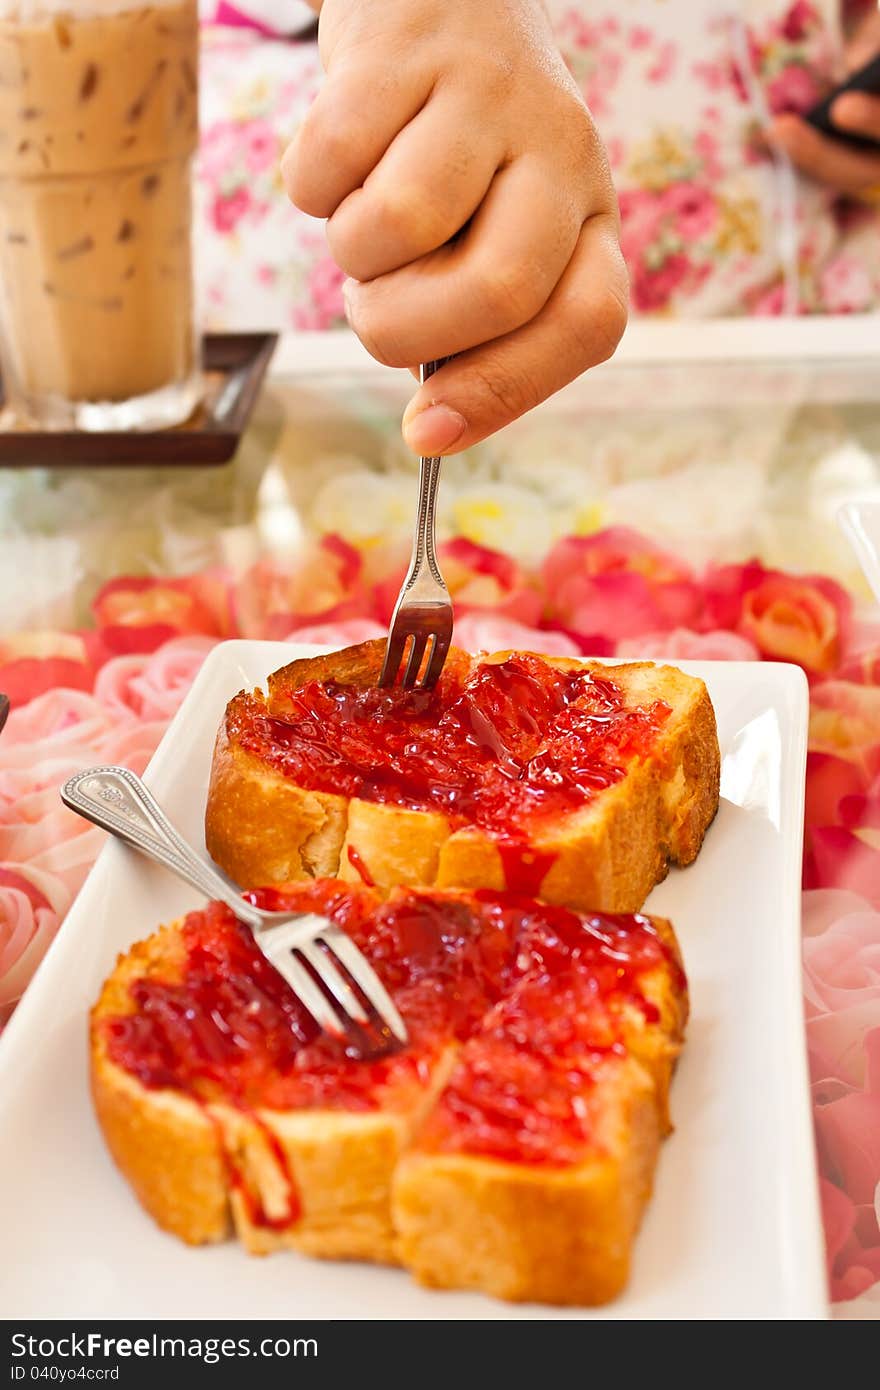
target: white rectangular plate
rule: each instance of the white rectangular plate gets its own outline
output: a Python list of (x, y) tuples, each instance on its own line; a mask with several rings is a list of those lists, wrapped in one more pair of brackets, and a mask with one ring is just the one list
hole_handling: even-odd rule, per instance
[[(827, 1309), (806, 1072), (800, 981), (799, 890), (807, 709), (806, 684), (798, 668), (776, 664), (683, 663), (685, 669), (705, 680), (715, 707), (723, 756), (722, 805), (695, 865), (672, 873), (650, 897), (648, 909), (671, 917), (679, 934), (691, 988), (692, 1018), (671, 1098), (676, 1131), (664, 1147), (628, 1290), (614, 1305), (595, 1312), (506, 1305), (476, 1295), (422, 1291), (401, 1271), (364, 1265), (316, 1262), (289, 1253), (252, 1260), (234, 1243), (193, 1251), (154, 1227), (111, 1164), (92, 1113), (87, 1081), (87, 1014), (118, 953), (197, 901), (184, 886), (117, 843), (107, 844), (0, 1044), (0, 1302), (5, 1318), (476, 1318), (822, 1318)], [(185, 834), (199, 844), (214, 733), (228, 698), (289, 660), (315, 651), (282, 643), (225, 642), (211, 653), (149, 767), (147, 780)]]

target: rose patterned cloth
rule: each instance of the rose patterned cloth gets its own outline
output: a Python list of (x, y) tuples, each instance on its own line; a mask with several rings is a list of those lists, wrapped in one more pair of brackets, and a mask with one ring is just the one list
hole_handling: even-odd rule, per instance
[[(787, 163), (771, 156), (757, 135), (772, 113), (807, 110), (842, 72), (845, 26), (865, 5), (856, 0), (742, 0), (548, 0), (558, 41), (607, 141), (621, 204), (624, 250), (631, 271), (633, 309), (640, 314), (701, 316), (733, 313), (858, 312), (875, 306), (880, 285), (880, 240), (875, 212), (798, 177)], [(197, 242), (201, 300), (207, 327), (326, 329), (342, 322), (341, 275), (327, 253), (321, 224), (289, 206), (278, 176), (279, 155), (317, 92), (322, 76), (315, 42), (285, 42), (270, 35), (285, 20), (276, 0), (249, 0), (240, 7), (223, 0), (203, 34), (202, 148), (197, 185)], [(295, 7), (289, 27), (302, 21), (302, 6)]]

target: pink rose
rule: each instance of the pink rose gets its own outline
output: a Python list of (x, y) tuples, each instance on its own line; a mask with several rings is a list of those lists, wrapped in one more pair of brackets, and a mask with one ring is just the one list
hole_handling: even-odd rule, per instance
[(112, 655), (152, 652), (170, 639), (181, 635), (198, 633), (216, 637), (229, 635), (232, 620), (229, 576), (222, 571), (208, 570), (196, 574), (175, 578), (144, 576), (122, 576), (110, 581), (101, 588), (92, 604), (105, 660)]
[(693, 267), (685, 252), (674, 252), (665, 256), (658, 266), (649, 265), (641, 258), (634, 263), (627, 261), (630, 270), (633, 305), (639, 312), (646, 313), (656, 312), (667, 308), (675, 293), (692, 277)]
[(201, 129), (198, 156), (198, 176), (205, 184), (216, 185), (234, 161), (238, 140), (239, 123), (225, 120), (215, 122)]
[(440, 545), (440, 559), (444, 575), (458, 611), (462, 614), (481, 611), (504, 615), (528, 626), (535, 625), (541, 613), (542, 599), (536, 583), (513, 558), (460, 536)]
[(543, 565), (543, 579), (547, 596), (546, 623), (572, 634), (595, 650), (593, 638), (613, 643), (642, 634), (695, 624), (702, 605), (700, 590), (689, 567), (654, 543), (623, 527), (614, 527), (587, 537), (568, 537), (558, 542), (549, 553)]
[(167, 728), (167, 720), (161, 719), (152, 722), (126, 723), (113, 730), (97, 745), (95, 763), (120, 764), (141, 775), (146, 768)]
[(660, 45), (653, 63), (646, 69), (645, 76), (650, 83), (659, 84), (669, 80), (674, 71), (677, 58), (677, 46), (672, 42), (665, 42)]
[(714, 195), (706, 188), (692, 182), (679, 182), (669, 186), (662, 195), (662, 204), (665, 211), (674, 217), (677, 231), (685, 241), (692, 242), (712, 231), (717, 221), (718, 213)]
[(57, 752), (95, 739), (112, 726), (113, 719), (91, 694), (61, 687), (40, 695), (23, 707), (11, 711), (0, 742), (0, 767), (32, 766), (35, 760), (33, 744), (38, 744), (41, 756), (45, 756), (50, 747)]
[(242, 636), (281, 640), (303, 627), (374, 616), (372, 595), (364, 573), (364, 563), (360, 552), (340, 536), (327, 534), (318, 541), (304, 543), (293, 562), (287, 565), (265, 560), (258, 561), (239, 581), (235, 597), (237, 628)]
[(820, 277), (820, 288), (825, 310), (831, 313), (848, 313), (861, 312), (872, 307), (876, 299), (876, 292), (872, 278), (864, 264), (853, 256), (839, 255), (829, 261), (822, 271)]
[(650, 632), (623, 640), (617, 647), (617, 656), (643, 657), (659, 660), (717, 660), (750, 661), (759, 659), (757, 651), (752, 643), (738, 634), (723, 630), (712, 630), (702, 633), (686, 628), (676, 628), (670, 631)]
[(664, 214), (664, 208), (657, 194), (650, 190), (638, 189), (621, 189), (618, 196), (622, 228), (622, 246), (627, 263), (634, 263), (648, 245), (655, 241), (659, 233)]
[(749, 307), (754, 316), (771, 316), (775, 317), (783, 315), (786, 310), (786, 291), (784, 285), (781, 281), (764, 290), (751, 300)]
[(13, 707), (21, 706), (42, 693), (57, 687), (90, 690), (94, 679), (94, 666), (87, 644), (80, 634), (57, 632), (23, 632), (5, 637), (0, 643), (0, 687), (8, 696)]
[(808, 0), (795, 0), (781, 21), (780, 30), (783, 37), (790, 42), (799, 42), (807, 38), (810, 29), (815, 27), (819, 21), (819, 17), (813, 4)]
[(277, 159), (279, 143), (278, 138), (269, 122), (259, 119), (248, 123), (244, 131), (245, 151), (245, 159), (249, 170), (254, 173), (273, 166)]
[(817, 79), (807, 66), (800, 64), (792, 64), (781, 71), (767, 84), (766, 93), (771, 112), (775, 115), (787, 112), (802, 113), (807, 111), (819, 100), (821, 93)]
[(233, 193), (216, 195), (211, 206), (211, 218), (216, 231), (225, 234), (232, 232), (247, 214), (251, 206), (251, 195), (246, 185), (242, 184)]
[[(838, 1302), (855, 1298), (870, 1288), (880, 1277), (880, 1249), (875, 1245), (862, 1245), (859, 1235), (863, 1231), (866, 1240), (870, 1242), (872, 1233), (870, 1227), (872, 1215), (870, 1208), (860, 1210), (834, 1182), (822, 1177), (820, 1181), (820, 1192), (825, 1232), (831, 1294), (832, 1300)], [(876, 1209), (872, 1219), (877, 1225)]]
[(54, 844), (76, 834), (85, 833), (88, 823), (64, 807), (60, 799), (56, 785), (23, 792), (14, 802), (3, 803), (0, 824), (0, 862), (26, 862), (36, 858)]
[[(502, 615), (529, 627), (537, 625), (542, 609), (542, 599), (537, 580), (511, 557), (463, 537), (458, 537), (439, 546), (439, 560), (458, 616), (475, 613)], [(381, 622), (388, 623), (405, 573), (404, 565), (388, 573), (374, 588), (375, 610)]]
[(512, 618), (487, 612), (475, 613), (456, 619), (453, 641), (468, 652), (516, 650), (532, 651), (543, 655), (577, 657), (582, 653), (579, 644), (570, 637), (559, 631), (537, 629), (523, 624)]
[(302, 331), (324, 330), (336, 323), (344, 320), (344, 308), (342, 296), (342, 285), (345, 277), (342, 271), (330, 257), (325, 255), (316, 260), (308, 276), (307, 287), (310, 303), (305, 306), (299, 306), (294, 312), (294, 326)]
[(0, 865), (0, 1028), (6, 1022), (16, 1002), (20, 998), (55, 934), (60, 920), (72, 900), (63, 885), (46, 873), (16, 864)]
[(877, 1022), (880, 996), (880, 915), (866, 899), (842, 888), (824, 888), (803, 894), (803, 942), (805, 1006), (807, 1014), (807, 1034), (813, 1079), (825, 1098), (830, 1100), (829, 1085), (836, 1082), (833, 1094), (843, 1094), (849, 1086), (863, 1086), (865, 1077), (864, 1035)]
[(806, 880), (809, 886), (835, 885), (834, 872), (846, 872), (848, 886), (857, 887), (852, 874), (872, 873), (871, 829), (880, 807), (880, 687), (832, 679), (815, 686), (811, 693), (810, 722), (806, 790)]
[(287, 634), (286, 640), (338, 649), (373, 639), (386, 637), (388, 628), (369, 618), (351, 618), (338, 621), (321, 622), (296, 628)]
[(796, 662), (810, 674), (824, 674), (838, 667), (848, 639), (852, 606), (851, 597), (836, 582), (823, 576), (809, 575), (798, 576), (766, 569), (756, 560), (743, 565), (710, 567), (705, 579), (706, 621), (714, 627), (731, 628), (751, 640), (766, 659)]
[(832, 1268), (832, 1293), (835, 1298), (854, 1297), (880, 1278), (880, 1227), (878, 1223), (878, 1201), (880, 1185), (880, 1027), (874, 1027), (864, 1035), (865, 1078), (863, 1087), (835, 1087), (826, 1092), (814, 1087), (816, 1131), (820, 1170), (851, 1204), (843, 1219), (843, 1204), (831, 1195), (839, 1218), (830, 1224), (829, 1257)]
[(880, 687), (834, 679), (817, 684), (811, 691), (810, 732), (810, 748), (839, 756), (858, 764), (870, 779), (880, 770)]
[(830, 1011), (869, 1001), (880, 1002), (880, 914), (865, 900), (841, 889), (804, 894), (804, 934), (803, 953), (808, 997), (821, 1008)]
[(214, 637), (192, 635), (169, 640), (149, 656), (143, 654), (113, 658), (102, 667), (96, 680), (94, 695), (106, 707), (122, 715), (146, 721), (167, 720), (176, 712), (209, 651), (217, 644)]

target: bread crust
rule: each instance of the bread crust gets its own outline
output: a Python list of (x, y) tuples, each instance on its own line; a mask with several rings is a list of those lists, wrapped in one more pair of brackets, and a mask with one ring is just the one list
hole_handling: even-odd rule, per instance
[(164, 1229), (193, 1245), (220, 1241), (234, 1233), (252, 1255), (290, 1248), (315, 1257), (404, 1264), (426, 1286), (478, 1289), (505, 1299), (593, 1305), (617, 1296), (628, 1276), (631, 1247), (650, 1189), (659, 1143), (668, 1129), (668, 1091), (687, 1016), (687, 998), (674, 931), (665, 919), (654, 919), (655, 930), (672, 954), (672, 962), (642, 977), (639, 986), (656, 1011), (649, 1022), (638, 1004), (627, 1004), (622, 1028), (629, 1055), (601, 1075), (596, 1139), (585, 1162), (558, 1171), (468, 1154), (437, 1153), (420, 1149), (420, 1134), (461, 1053), (460, 1045), (451, 1042), (431, 1068), (430, 1079), (405, 1111), (243, 1111), (223, 1101), (200, 1103), (175, 1089), (150, 1089), (110, 1059), (105, 1024), (136, 1009), (129, 987), (137, 979), (153, 976), (170, 982), (181, 977), (185, 956), (179, 921), (121, 955), (91, 1014), (91, 1085), (98, 1119), (117, 1166), (150, 1216)]
[[(358, 877), (358, 863), (383, 892), (398, 884), (474, 889), (509, 887), (496, 839), (476, 827), (453, 828), (442, 814), (311, 792), (246, 752), (227, 733), (237, 702), (231, 701), (217, 737), (206, 809), (206, 845), (214, 860), (244, 888), (316, 876)], [(549, 867), (533, 893), (547, 901), (585, 911), (636, 912), (672, 862), (684, 866), (694, 860), (719, 803), (720, 758), (714, 712), (704, 683), (668, 666), (632, 662), (615, 667), (563, 658), (542, 658), (559, 669), (586, 668), (609, 676), (636, 700), (663, 697), (673, 708), (648, 758), (634, 762), (624, 779), (603, 792), (593, 803), (536, 832), (532, 848), (549, 859)], [(299, 660), (273, 674), (269, 682), (269, 705), (278, 693), (309, 680), (334, 680), (362, 685), (375, 681), (381, 660), (382, 642), (369, 642), (326, 656)], [(450, 660), (466, 663), (472, 659), (454, 648)], [(504, 651), (482, 660), (501, 661), (512, 654)]]
[(149, 1092), (136, 1079), (109, 1061), (101, 1020), (133, 1011), (128, 987), (133, 980), (160, 970), (165, 978), (175, 978), (180, 958), (178, 924), (172, 924), (119, 958), (116, 968), (106, 982), (91, 1015), (90, 1082), (97, 1117), (115, 1163), (157, 1225), (192, 1245), (226, 1240), (232, 1229), (227, 1173), (219, 1137), (206, 1111), (175, 1091)]
[(548, 1171), (467, 1155), (412, 1152), (402, 1159), (394, 1178), (393, 1215), (401, 1260), (422, 1284), (430, 1287), (478, 1290), (506, 1300), (573, 1305), (597, 1305), (615, 1298), (627, 1284), (633, 1242), (650, 1192), (662, 1131), (651, 1079), (638, 1063), (630, 1059), (606, 1094), (599, 1154), (574, 1169)]
[[(454, 1053), (438, 1060), (432, 1079), (407, 1115), (383, 1111), (360, 1113), (331, 1110), (280, 1112), (262, 1109), (251, 1115), (224, 1103), (201, 1104), (175, 1090), (147, 1088), (110, 1059), (102, 1022), (134, 1011), (128, 986), (134, 979), (154, 974), (173, 980), (179, 954), (179, 923), (174, 923), (120, 957), (91, 1015), (91, 1089), (98, 1120), (115, 1162), (156, 1224), (193, 1246), (225, 1239), (234, 1231), (248, 1251), (258, 1255), (286, 1247), (319, 1257), (395, 1262), (395, 1239), (389, 1207), (393, 1172), (418, 1123), (447, 1077)], [(292, 1200), (301, 1207), (297, 1221), (286, 1221)]]

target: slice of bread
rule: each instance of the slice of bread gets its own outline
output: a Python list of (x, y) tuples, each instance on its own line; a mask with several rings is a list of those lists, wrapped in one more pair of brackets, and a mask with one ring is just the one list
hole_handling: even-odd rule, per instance
[(253, 1254), (286, 1247), (316, 1256), (404, 1263), (424, 1284), (477, 1289), (507, 1298), (584, 1304), (605, 1301), (621, 1290), (667, 1117), (669, 1085), (687, 1014), (687, 991), (672, 927), (660, 918), (596, 916), (589, 918), (509, 894), (397, 890), (384, 902), (369, 888), (337, 882), (287, 886), (262, 901), (330, 914), (366, 951), (408, 1022), (410, 1046), (392, 1056), (357, 1059), (317, 1032), (297, 1001), (226, 909), (216, 905), (161, 930), (120, 958), (93, 1011), (91, 1029), (92, 1087), (98, 1118), (117, 1165), (157, 1224), (192, 1244), (223, 1240), (234, 1231)]
[[(374, 690), (385, 646), (376, 640), (327, 656), (296, 661), (270, 676), (267, 693), (241, 693), (230, 702), (218, 733), (207, 802), (205, 843), (216, 862), (243, 887), (324, 875), (366, 881), (385, 891), (398, 883), (440, 887), (512, 889), (584, 911), (636, 912), (671, 862), (685, 866), (695, 858), (718, 805), (720, 760), (714, 714), (704, 683), (668, 666), (638, 663), (613, 666), (508, 652), (475, 658), (453, 648), (434, 697)], [(496, 810), (483, 795), (481, 778), (498, 793)], [(456, 739), (443, 745), (453, 710)]]

